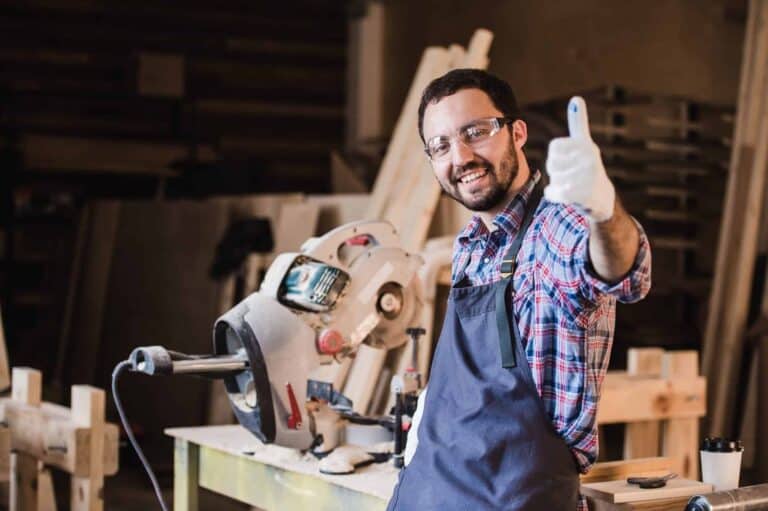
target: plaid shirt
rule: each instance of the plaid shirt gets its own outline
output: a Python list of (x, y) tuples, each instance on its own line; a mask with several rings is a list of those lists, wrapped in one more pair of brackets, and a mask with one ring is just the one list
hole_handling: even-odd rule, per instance
[[(629, 304), (642, 299), (651, 287), (651, 255), (648, 240), (639, 224), (640, 246), (632, 269), (624, 279), (613, 285), (599, 279), (591, 268), (588, 249), (589, 225), (587, 218), (577, 207), (554, 204), (542, 198), (518, 254), (514, 282), (515, 293), (513, 307), (538, 393), (555, 428), (567, 443), (582, 472), (587, 472), (596, 459), (598, 452), (596, 415), (601, 386), (608, 366), (614, 332), (616, 300)], [(537, 170), (531, 179), (503, 211), (492, 220), (496, 228), (491, 233), (479, 217), (475, 216), (455, 240), (451, 279), (455, 285), (465, 277), (474, 286), (501, 280), (500, 265), (520, 227), (526, 203), (536, 182), (542, 177)]]

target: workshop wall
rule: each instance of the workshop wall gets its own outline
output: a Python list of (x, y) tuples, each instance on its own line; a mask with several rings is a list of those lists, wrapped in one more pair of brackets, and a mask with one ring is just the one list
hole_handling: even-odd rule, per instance
[(389, 133), (393, 127), (424, 47), (468, 40), (474, 30), (480, 26), (494, 32), (489, 70), (511, 81), (522, 105), (611, 84), (620, 85), (641, 92), (678, 95), (713, 103), (735, 104), (744, 31), (745, 4), (740, 1), (712, 0), (671, 0), (608, 2), (597, 0), (552, 0), (544, 2), (484, 0), (469, 2), (450, 0), (425, 0), (418, 2), (392, 0), (385, 3), (385, 43), (384, 132)]

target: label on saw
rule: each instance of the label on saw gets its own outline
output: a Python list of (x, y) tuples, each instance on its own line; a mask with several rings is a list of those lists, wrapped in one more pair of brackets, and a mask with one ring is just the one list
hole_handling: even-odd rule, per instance
[(364, 319), (350, 336), (350, 340), (353, 346), (360, 344), (371, 331), (375, 328), (379, 321), (379, 317), (377, 313), (373, 312)]
[(374, 297), (382, 283), (385, 282), (394, 271), (394, 265), (390, 262), (386, 262), (372, 277), (367, 285), (357, 294), (357, 300), (363, 304), (368, 304)]

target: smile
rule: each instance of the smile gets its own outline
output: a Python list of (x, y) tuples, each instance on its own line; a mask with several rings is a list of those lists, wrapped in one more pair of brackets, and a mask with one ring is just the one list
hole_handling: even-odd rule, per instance
[(463, 175), (456, 180), (464, 184), (468, 184), (486, 175), (487, 173), (487, 169), (483, 169), (479, 170), (476, 170)]

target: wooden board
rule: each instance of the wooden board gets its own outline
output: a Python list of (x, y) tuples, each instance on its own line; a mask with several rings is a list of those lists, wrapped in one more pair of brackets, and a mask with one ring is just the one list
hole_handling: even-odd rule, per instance
[(706, 412), (705, 392), (706, 381), (702, 376), (691, 379), (681, 379), (635, 378), (622, 373), (609, 371), (606, 375), (603, 386), (597, 420), (599, 424), (615, 423), (688, 417), (702, 417)]
[(2, 312), (0, 308), (0, 391), (5, 391), (9, 387), (11, 382), (9, 364), (8, 365), (7, 346), (4, 331), (2, 315)]
[[(691, 479), (699, 478), (699, 418), (670, 418), (662, 423), (662, 452), (674, 460), (673, 470), (682, 476)], [(664, 354), (662, 361), (662, 376), (668, 378), (696, 378), (699, 373), (698, 352), (694, 350), (687, 350), (683, 351), (671, 351)]]
[(89, 448), (85, 457), (89, 467), (88, 475), (84, 476), (73, 474), (71, 481), (71, 489), (70, 502), (72, 511), (102, 511), (104, 507), (104, 495), (103, 491), (104, 475), (103, 459), (105, 447), (104, 443), (105, 415), (105, 392), (100, 389), (85, 385), (74, 385), (72, 389), (71, 402), (72, 418), (74, 425), (88, 429)]
[[(627, 459), (657, 456), (660, 451), (660, 440), (661, 430), (659, 421), (642, 421), (627, 423), (625, 428), (624, 451), (623, 457)], [(657, 377), (661, 375), (664, 350), (660, 348), (633, 348), (628, 351), (627, 358), (627, 374), (634, 376), (640, 376)]]
[(650, 457), (648, 458), (640, 458), (629, 460), (624, 460), (596, 463), (587, 474), (580, 475), (580, 480), (582, 484), (586, 483), (599, 482), (623, 479), (632, 476), (650, 477), (664, 475), (670, 472), (674, 461), (667, 457)]
[(586, 496), (615, 503), (639, 502), (660, 499), (664, 499), (710, 493), (712, 489), (712, 485), (681, 478), (675, 478), (668, 481), (666, 487), (654, 489), (640, 489), (638, 485), (629, 485), (625, 479), (613, 481), (582, 484), (581, 493)]
[(768, 161), (768, 148), (764, 142), (768, 137), (768, 64), (764, 56), (768, 53), (768, 2), (752, 0), (748, 10), (747, 31), (743, 50), (738, 107), (724, 213), (723, 213), (713, 289), (703, 345), (705, 374), (710, 377), (710, 432), (727, 437), (731, 435), (735, 387), (741, 365), (742, 350), (751, 290), (759, 226), (763, 203)]

